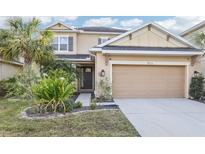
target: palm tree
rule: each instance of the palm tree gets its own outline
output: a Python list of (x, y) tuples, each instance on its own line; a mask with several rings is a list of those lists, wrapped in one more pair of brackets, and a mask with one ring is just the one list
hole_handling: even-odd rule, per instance
[(8, 19), (8, 29), (1, 30), (0, 33), (0, 54), (4, 60), (14, 60), (20, 58), (18, 57), (23, 57), (26, 66), (31, 66), (32, 62), (36, 62), (37, 64), (41, 64), (48, 60), (54, 59), (53, 58), (53, 52), (51, 44), (52, 38), (52, 32), (48, 31), (43, 31), (39, 30), (40, 20), (34, 18), (29, 22), (24, 22), (22, 18), (18, 17), (14, 18), (12, 18)]
[(201, 32), (194, 34), (192, 37), (193, 42), (202, 49), (205, 49), (205, 33), (204, 32)]

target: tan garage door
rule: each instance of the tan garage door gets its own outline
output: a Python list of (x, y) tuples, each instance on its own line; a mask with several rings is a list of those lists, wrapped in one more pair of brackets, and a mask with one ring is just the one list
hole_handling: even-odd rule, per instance
[(143, 66), (133, 65), (135, 66), (127, 65), (113, 65), (113, 74), (112, 76), (113, 80), (112, 89), (113, 97), (116, 98), (173, 98), (184, 97), (185, 89), (185, 67), (183, 66)]

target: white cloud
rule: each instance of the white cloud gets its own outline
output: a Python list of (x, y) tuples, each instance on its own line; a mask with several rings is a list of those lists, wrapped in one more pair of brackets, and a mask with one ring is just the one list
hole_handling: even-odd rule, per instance
[(34, 18), (36, 18), (40, 20), (41, 22), (41, 24), (46, 24), (52, 22), (52, 17), (50, 16), (24, 16), (22, 17), (25, 22), (29, 22)]
[(107, 18), (92, 19), (90, 19), (86, 21), (85, 22), (83, 26), (88, 26), (86, 27), (93, 26), (110, 26), (115, 24), (118, 20), (117, 19), (113, 19), (109, 17), (105, 17)]
[(9, 18), (5, 16), (1, 16), (0, 19), (0, 28), (6, 28), (7, 27), (6, 22), (8, 19)]
[(166, 20), (158, 21), (155, 22), (166, 28), (175, 33), (179, 33), (184, 31), (193, 26), (203, 21), (204, 19), (205, 21), (205, 17), (199, 16), (176, 16), (178, 17), (174, 17)]
[[(77, 19), (79, 17), (77, 16), (59, 16), (55, 17), (49, 16), (24, 16), (22, 17), (25, 22), (30, 22), (28, 21), (32, 20), (33, 17), (37, 18), (41, 20), (41, 24), (44, 25), (51, 24), (52, 22), (59, 21), (65, 22), (69, 21), (73, 21)], [(9, 18), (13, 18), (10, 16), (11, 17), (4, 16), (0, 16), (0, 28), (6, 28), (7, 26), (6, 22), (8, 19)]]
[(71, 21), (73, 21), (77, 19), (79, 17), (77, 16), (66, 16), (65, 18)]
[(40, 16), (36, 18), (40, 19), (43, 24), (49, 23), (52, 22), (52, 17), (48, 16)]
[(67, 20), (72, 21), (76, 20), (78, 17), (79, 16), (58, 16), (54, 17), (55, 22), (56, 21), (59, 21), (66, 22)]
[(143, 20), (137, 18), (133, 18), (135, 19), (125, 20), (121, 21), (120, 24), (122, 27), (130, 29), (129, 28), (137, 27), (143, 23)]

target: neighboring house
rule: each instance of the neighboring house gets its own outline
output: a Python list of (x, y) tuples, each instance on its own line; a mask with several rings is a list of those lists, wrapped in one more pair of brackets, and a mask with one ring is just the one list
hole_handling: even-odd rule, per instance
[(0, 58), (0, 80), (6, 79), (13, 76), (20, 71), (23, 67), (23, 63), (22, 63), (18, 61), (6, 61)]
[(114, 98), (165, 98), (188, 97), (189, 85), (191, 77), (195, 71), (200, 71), (200, 65), (197, 58), (202, 54), (202, 52), (186, 40), (169, 32), (162, 27), (154, 23), (149, 23), (138, 28), (126, 32), (122, 30), (110, 28), (96, 27), (91, 27), (74, 29), (61, 23), (55, 24), (46, 28), (54, 32), (55, 36), (53, 43), (53, 47), (55, 48), (55, 53), (59, 59), (66, 60), (75, 64), (81, 73), (77, 88), (79, 92), (94, 92), (98, 97), (99, 93), (98, 83), (102, 80), (108, 80), (112, 88), (112, 94)]
[[(186, 30), (179, 35), (184, 38), (193, 44), (195, 44), (197, 46), (197, 45), (194, 40), (194, 36), (200, 33), (205, 33), (205, 21), (201, 22), (198, 24)], [(205, 58), (203, 55), (200, 60), (201, 68), (201, 70), (204, 76), (205, 76)], [(199, 46), (197, 47), (199, 48), (201, 47)]]

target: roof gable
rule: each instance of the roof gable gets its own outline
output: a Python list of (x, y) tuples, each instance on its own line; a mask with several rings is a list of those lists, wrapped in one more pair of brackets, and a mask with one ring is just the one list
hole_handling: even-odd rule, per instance
[[(137, 46), (149, 46), (168, 47), (188, 47), (195, 48), (192, 44), (188, 42), (184, 39), (176, 35), (171, 33), (162, 27), (157, 24), (153, 23), (149, 23), (137, 28), (136, 28), (120, 35), (104, 43), (97, 46), (98, 47), (103, 47), (107, 45), (119, 45), (130, 46), (128, 45)], [(146, 41), (140, 41), (140, 39), (144, 39)], [(159, 41), (154, 43), (154, 41)], [(151, 39), (150, 41), (148, 40)], [(139, 43), (142, 42), (144, 43)]]
[(54, 30), (75, 30), (73, 27), (65, 25), (65, 24), (59, 22), (57, 23), (56, 23), (52, 25), (47, 27), (47, 29)]
[(184, 37), (189, 34), (203, 28), (205, 28), (205, 21), (203, 21), (198, 24), (188, 29), (181, 33), (180, 32), (180, 36)]

